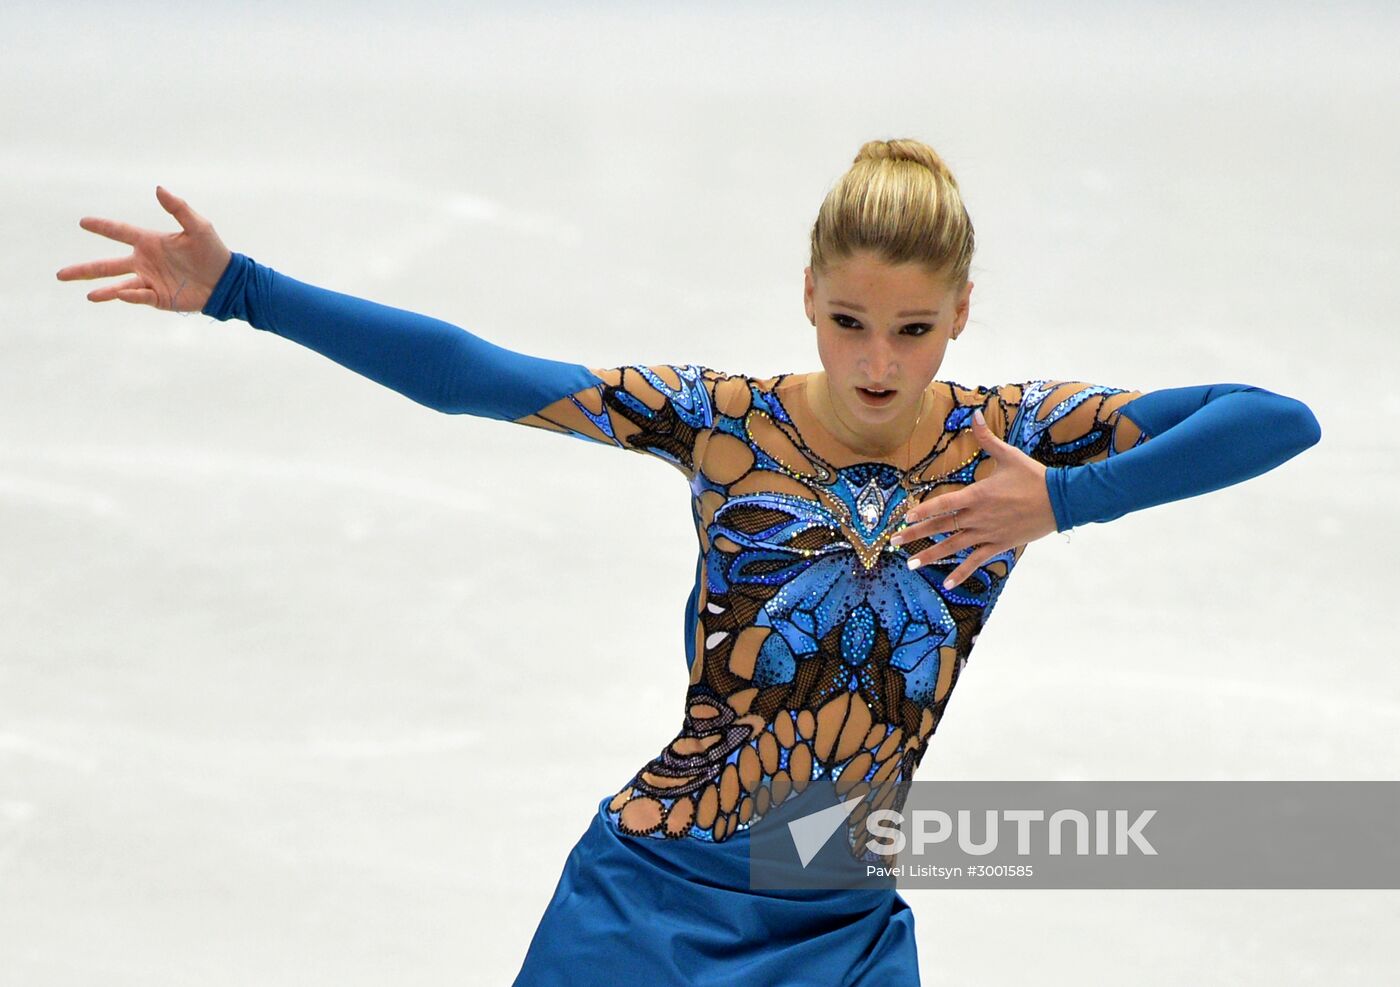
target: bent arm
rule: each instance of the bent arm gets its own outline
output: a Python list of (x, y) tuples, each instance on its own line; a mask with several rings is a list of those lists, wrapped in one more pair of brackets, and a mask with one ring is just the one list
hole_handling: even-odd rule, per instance
[(1262, 475), (1320, 441), (1321, 428), (1309, 407), (1299, 400), (1238, 382), (1161, 389), (1143, 394), (1124, 404), (1118, 412), (1141, 428), (1147, 440), (1101, 460), (1068, 467), (1047, 467), (1046, 482), (1059, 531), (1085, 524), (1113, 520), (1129, 512), (1206, 493)]

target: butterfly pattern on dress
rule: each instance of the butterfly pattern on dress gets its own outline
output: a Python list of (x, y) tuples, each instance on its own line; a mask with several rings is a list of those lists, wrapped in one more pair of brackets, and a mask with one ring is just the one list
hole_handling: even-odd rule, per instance
[(831, 777), (838, 798), (862, 800), (847, 820), (850, 852), (871, 863), (891, 861), (856, 845), (856, 832), (870, 811), (900, 807), (968, 657), (1025, 545), (989, 557), (961, 584), (945, 590), (941, 581), (969, 555), (971, 546), (911, 572), (906, 559), (950, 534), (890, 545), (910, 506), (975, 482), (996, 468), (971, 431), (972, 411), (981, 409), (992, 432), (1047, 466), (1072, 467), (1121, 453), (1149, 438), (1119, 410), (1142, 392), (1072, 381), (1044, 381), (969, 388), (947, 380), (930, 384), (942, 422), (920, 441), (922, 455), (910, 468), (857, 458), (814, 424), (805, 435), (791, 416), (793, 408), (807, 408), (804, 374), (755, 379), (694, 365), (631, 366), (593, 371), (602, 382), (516, 421), (660, 457), (687, 476), (700, 548), (689, 683), (681, 728), (607, 803), (608, 818), (624, 836), (724, 841), (821, 777)]

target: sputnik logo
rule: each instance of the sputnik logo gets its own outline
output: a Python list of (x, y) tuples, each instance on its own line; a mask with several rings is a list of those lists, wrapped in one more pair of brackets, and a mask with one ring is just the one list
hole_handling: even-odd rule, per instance
[(860, 798), (849, 798), (829, 807), (788, 822), (788, 828), (801, 863), (804, 869), (860, 803)]

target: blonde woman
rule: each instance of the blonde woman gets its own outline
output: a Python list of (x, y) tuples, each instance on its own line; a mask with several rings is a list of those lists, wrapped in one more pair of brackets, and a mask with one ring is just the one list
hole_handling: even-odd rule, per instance
[[(953, 176), (934, 150), (916, 140), (868, 141), (819, 208), (802, 304), (815, 332), (822, 370), (758, 378), (692, 365), (590, 367), (514, 353), (447, 322), (301, 283), (226, 248), (208, 221), (162, 187), (156, 196), (182, 230), (164, 234), (88, 217), (82, 227), (133, 247), (130, 256), (64, 267), (59, 280), (130, 275), (87, 296), (239, 320), (290, 339), (435, 410), (500, 419), (655, 457), (684, 475), (700, 546), (681, 650), (691, 674), (677, 734), (601, 802), (572, 852), (524, 959), (516, 984), (728, 983), (912, 985), (919, 982), (912, 912), (894, 888), (762, 892), (749, 886), (750, 827), (819, 779), (832, 779), (842, 800), (858, 799), (851, 827), (877, 808), (899, 808), (981, 629), (1029, 541), (1237, 483), (1275, 467), (1320, 440), (1320, 428), (1306, 404), (1261, 388), (1231, 382), (1149, 391), (1050, 379), (969, 387), (938, 376), (948, 344), (964, 331), (969, 315), (974, 231)], [(851, 836), (851, 855), (877, 860)]]

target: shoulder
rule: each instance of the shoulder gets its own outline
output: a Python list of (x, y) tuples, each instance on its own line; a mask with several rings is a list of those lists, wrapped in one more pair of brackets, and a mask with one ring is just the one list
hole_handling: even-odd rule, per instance
[(785, 393), (789, 388), (800, 385), (808, 375), (803, 373), (785, 373), (763, 377), (742, 373), (716, 372), (712, 393), (716, 411), (730, 417), (743, 417), (756, 403), (763, 407), (775, 398), (780, 402), (785, 401)]

